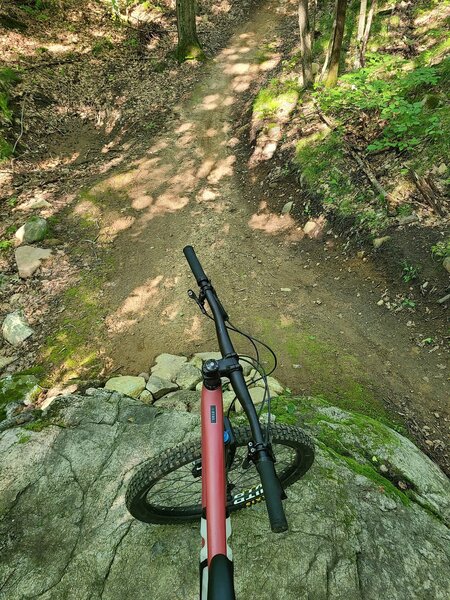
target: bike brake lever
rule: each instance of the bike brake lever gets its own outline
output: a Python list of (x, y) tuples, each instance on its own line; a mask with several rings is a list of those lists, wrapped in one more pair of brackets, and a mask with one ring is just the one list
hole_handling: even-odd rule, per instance
[(207, 313), (201, 301), (192, 289), (189, 289), (188, 291), (188, 295), (190, 299), (194, 300), (196, 304), (197, 304), (201, 311), (204, 315), (207, 315)]

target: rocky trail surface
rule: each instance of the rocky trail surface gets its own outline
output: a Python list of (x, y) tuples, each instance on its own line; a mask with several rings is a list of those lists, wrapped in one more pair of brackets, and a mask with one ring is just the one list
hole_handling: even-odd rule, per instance
[(186, 290), (195, 285), (182, 253), (183, 245), (192, 244), (236, 324), (271, 343), (280, 358), (279, 375), (295, 392), (322, 393), (348, 407), (369, 412), (390, 410), (405, 420), (426, 449), (443, 465), (448, 467), (449, 421), (447, 362), (441, 346), (418, 348), (417, 339), (429, 339), (429, 324), (418, 317), (387, 311), (381, 299), (388, 284), (369, 259), (347, 258), (332, 235), (324, 242), (309, 239), (291, 214), (282, 215), (273, 202), (300, 198), (300, 189), (282, 191), (260, 187), (256, 169), (249, 169), (245, 134), (232, 128), (247, 110), (249, 99), (266, 72), (275, 67), (277, 56), (261, 62), (260, 48), (276, 36), (282, 36), (282, 10), (268, 3), (259, 8), (207, 67), (200, 83), (193, 89), (190, 99), (176, 107), (177, 117), (139, 160), (97, 183), (83, 198), (107, 199), (99, 237), (108, 243), (108, 255), (114, 267), (100, 294), (105, 323), (94, 340), (89, 341), (96, 351), (110, 359), (111, 368), (127, 374), (147, 371), (155, 356), (169, 348), (176, 353), (186, 354), (213, 346), (214, 330), (187, 298)]
[[(164, 600), (193, 600), (198, 597), (198, 557), (200, 540), (198, 524), (171, 526), (146, 525), (132, 519), (125, 508), (124, 495), (128, 481), (139, 464), (174, 445), (199, 435), (199, 414), (153, 407), (109, 389), (90, 389), (85, 396), (70, 395), (57, 398), (39, 420), (24, 427), (11, 428), (0, 434), (1, 485), (0, 490), (0, 595), (11, 600), (38, 598), (44, 600), (122, 600), (126, 598)], [(290, 530), (284, 534), (271, 534), (263, 504), (233, 515), (233, 546), (237, 597), (244, 599), (257, 595), (261, 600), (321, 599), (375, 600), (386, 597), (395, 599), (446, 600), (449, 596), (449, 481), (442, 472), (407, 439), (376, 421), (335, 408), (321, 400), (310, 399), (299, 402), (300, 421), (316, 439), (316, 461), (305, 477), (289, 487), (286, 507)]]

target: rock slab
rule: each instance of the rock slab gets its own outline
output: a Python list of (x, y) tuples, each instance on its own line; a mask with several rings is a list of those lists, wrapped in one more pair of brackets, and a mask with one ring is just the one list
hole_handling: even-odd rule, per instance
[(16, 232), (15, 237), (22, 243), (33, 243), (38, 241), (42, 241), (46, 236), (48, 232), (48, 225), (46, 220), (42, 217), (37, 216), (33, 216), (28, 219), (23, 226), (19, 228)]
[(151, 374), (173, 382), (175, 381), (180, 370), (187, 361), (187, 357), (163, 353), (156, 358), (156, 364), (151, 369)]
[[(0, 509), (8, 517), (0, 520), (0, 581), (3, 597), (12, 600), (35, 597), (44, 600), (149, 600), (149, 589), (152, 600), (187, 600), (198, 598), (198, 561), (200, 538), (197, 523), (169, 527), (143, 524), (130, 518), (123, 500), (130, 476), (146, 458), (152, 458), (181, 441), (187, 442), (198, 435), (199, 416), (173, 411), (164, 412), (109, 390), (98, 390), (91, 396), (58, 397), (44, 416), (40, 432), (17, 427), (0, 433)], [(447, 600), (450, 596), (448, 569), (450, 558), (450, 537), (438, 504), (432, 513), (413, 498), (407, 503), (362, 472), (356, 473), (354, 463), (323, 443), (318, 446), (315, 464), (306, 476), (288, 488), (286, 510), (290, 532), (276, 536), (270, 532), (264, 505), (232, 514), (236, 596), (243, 599), (257, 597), (261, 600), (412, 600)], [(387, 429), (387, 439), (395, 441), (397, 457), (412, 476), (411, 485), (422, 485), (424, 474), (434, 496), (443, 498), (448, 492), (443, 474), (416, 449), (410, 463), (411, 447)], [(338, 423), (342, 433), (358, 439), (361, 453), (371, 453), (375, 441), (362, 423), (346, 428), (348, 417), (325, 407), (326, 412), (310, 414), (313, 429), (320, 434), (320, 421), (327, 418), (331, 425)], [(260, 565), (270, 565), (270, 577), (263, 576)], [(413, 474), (419, 468), (420, 478)]]
[(200, 369), (189, 363), (185, 363), (182, 367), (178, 373), (176, 378), (176, 382), (179, 387), (183, 389), (194, 390), (199, 382), (202, 381), (202, 375)]
[(32, 276), (41, 265), (42, 261), (46, 260), (51, 256), (52, 252), (51, 250), (28, 246), (21, 246), (15, 250), (15, 258), (20, 278), (27, 278)]
[(105, 389), (117, 391), (125, 395), (129, 396), (133, 398), (138, 398), (145, 388), (146, 384), (144, 377), (128, 376), (117, 376), (119, 377), (114, 377), (108, 380), (105, 385)]
[(15, 311), (15, 312), (8, 314), (5, 318), (2, 325), (2, 334), (5, 340), (14, 346), (18, 346), (34, 333), (32, 329), (28, 325), (24, 317), (19, 311)]

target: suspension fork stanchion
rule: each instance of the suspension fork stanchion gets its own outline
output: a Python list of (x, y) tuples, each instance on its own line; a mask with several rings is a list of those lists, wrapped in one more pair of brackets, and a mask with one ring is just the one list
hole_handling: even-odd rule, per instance
[[(215, 586), (227, 585), (233, 587), (232, 574), (232, 553), (226, 541), (231, 534), (231, 525), (226, 506), (226, 472), (225, 457), (223, 403), (219, 366), (216, 360), (209, 360), (204, 363), (202, 371), (203, 377), (203, 384), (201, 401), (202, 459), (202, 500), (203, 510), (201, 523), (202, 548), (200, 556), (201, 600), (209, 600), (216, 597), (211, 590)], [(221, 582), (210, 569), (213, 561), (218, 555), (226, 562), (229, 581)], [(215, 580), (211, 582), (211, 573)], [(230, 600), (235, 596), (229, 596)], [(221, 578), (223, 573), (221, 568)]]

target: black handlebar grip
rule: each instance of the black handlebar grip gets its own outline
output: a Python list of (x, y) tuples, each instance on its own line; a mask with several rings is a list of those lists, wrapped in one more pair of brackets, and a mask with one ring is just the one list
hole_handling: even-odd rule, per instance
[(261, 479), (271, 528), (273, 532), (280, 533), (287, 530), (288, 526), (282, 502), (283, 491), (275, 471), (273, 462), (269, 459), (261, 459), (256, 465), (258, 471)]
[(208, 281), (208, 279), (200, 263), (192, 246), (187, 246), (183, 248), (183, 252), (199, 286), (201, 282)]

